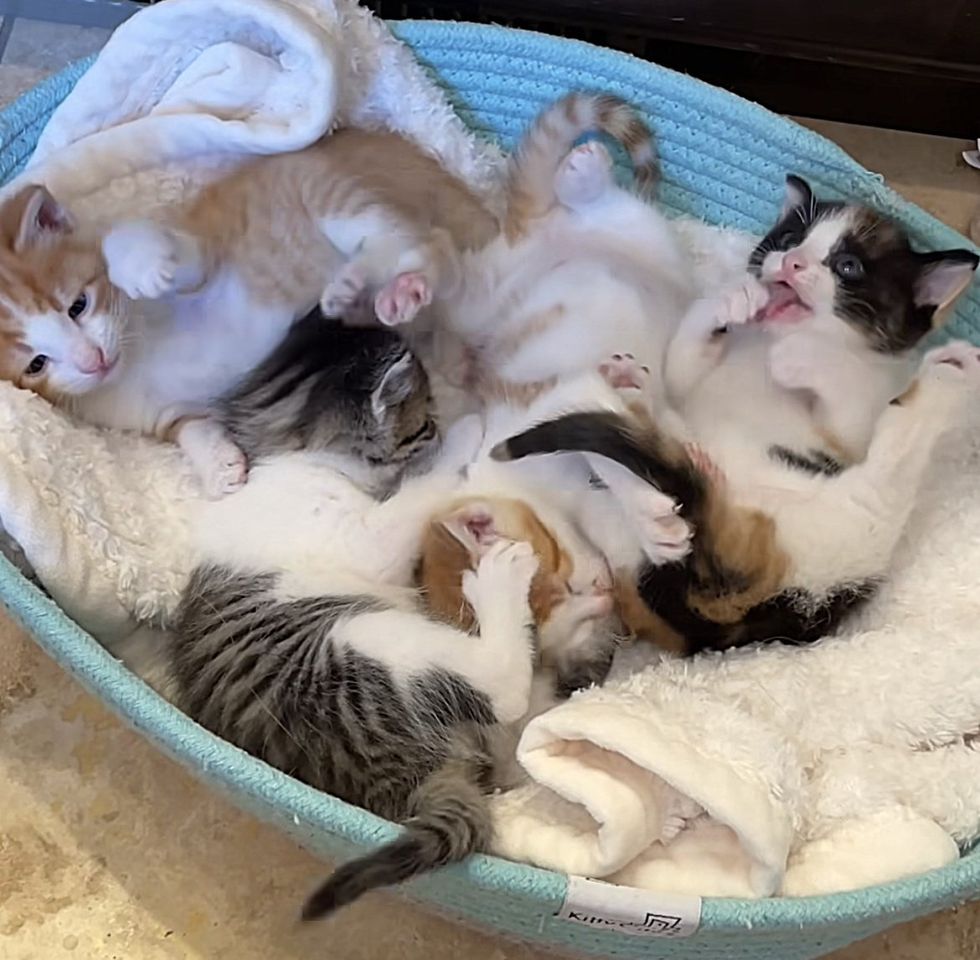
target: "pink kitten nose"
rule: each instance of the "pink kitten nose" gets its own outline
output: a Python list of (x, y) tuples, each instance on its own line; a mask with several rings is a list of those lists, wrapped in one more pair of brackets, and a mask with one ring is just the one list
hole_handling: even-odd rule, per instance
[(104, 373), (110, 369), (111, 365), (107, 360), (104, 351), (100, 348), (92, 348), (84, 354), (84, 359), (80, 359), (77, 365), (80, 372), (84, 374), (89, 375)]
[(784, 254), (779, 279), (787, 280), (791, 279), (793, 275), (805, 269), (809, 265), (802, 254), (797, 251), (793, 251), (788, 253)]

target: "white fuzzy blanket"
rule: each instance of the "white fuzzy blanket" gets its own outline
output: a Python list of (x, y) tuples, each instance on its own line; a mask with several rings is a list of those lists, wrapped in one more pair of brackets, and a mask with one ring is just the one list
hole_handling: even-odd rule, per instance
[[(973, 586), (980, 557), (980, 499), (973, 488), (978, 452), (973, 430), (946, 461), (941, 495), (919, 510), (897, 580), (868, 613), (867, 631), (805, 651), (766, 650), (682, 664), (665, 663), (576, 699), (532, 723), (522, 742), (521, 757), (533, 783), (497, 802), (500, 851), (536, 863), (661, 889), (753, 895), (848, 887), (937, 865), (956, 855), (955, 843), (977, 835), (980, 816), (980, 756), (962, 740), (980, 719), (980, 635)], [(25, 178), (46, 183), (82, 216), (106, 220), (172, 204), (247, 155), (302, 147), (339, 122), (396, 129), (426, 146), (492, 201), (498, 194), (500, 155), (468, 133), (410, 55), (376, 19), (348, 0), (170, 0), (139, 13), (115, 34), (93, 67), (52, 118)], [(55, 600), (89, 630), (109, 644), (130, 634), (138, 623), (165, 624), (189, 573), (188, 508), (200, 494), (178, 451), (149, 441), (74, 425), (39, 399), (7, 385), (0, 386), (0, 515)], [(748, 239), (698, 224), (679, 224), (698, 266), (713, 262), (714, 280), (745, 262)], [(682, 794), (707, 810), (665, 847), (654, 842), (662, 833), (665, 805)]]

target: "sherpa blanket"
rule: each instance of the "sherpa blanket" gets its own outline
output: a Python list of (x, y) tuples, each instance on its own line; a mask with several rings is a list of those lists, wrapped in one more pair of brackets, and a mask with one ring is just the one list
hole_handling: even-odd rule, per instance
[[(584, 695), (531, 723), (519, 754), (532, 782), (497, 803), (499, 851), (541, 864), (658, 889), (758, 895), (849, 887), (946, 862), (978, 830), (977, 755), (969, 741), (980, 717), (979, 649), (968, 629), (977, 612), (970, 575), (980, 557), (980, 501), (970, 486), (978, 464), (973, 431), (946, 461), (942, 500), (924, 506), (908, 539), (901, 576), (875, 606), (863, 632), (804, 651), (763, 650), (681, 664), (637, 664), (641, 672)], [(500, 154), (468, 133), (404, 47), (369, 13), (346, 0), (170, 0), (140, 12), (116, 32), (90, 71), (55, 113), (23, 178), (45, 183), (82, 216), (109, 220), (177, 202), (249, 154), (302, 148), (338, 123), (389, 127), (420, 142), (491, 201), (499, 194)], [(200, 492), (177, 450), (150, 441), (75, 425), (37, 398), (4, 384), (0, 389), (0, 517), (57, 603), (109, 646), (146, 625), (165, 626), (189, 573), (188, 515)], [(678, 225), (704, 278), (722, 279), (746, 260), (750, 239), (687, 221)]]

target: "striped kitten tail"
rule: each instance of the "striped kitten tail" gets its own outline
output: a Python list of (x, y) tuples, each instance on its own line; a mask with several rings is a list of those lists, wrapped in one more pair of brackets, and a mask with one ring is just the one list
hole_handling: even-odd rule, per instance
[(342, 865), (309, 897), (302, 910), (302, 920), (320, 920), (372, 890), (400, 883), (418, 875), (461, 860), (488, 847), (492, 830), (488, 801), (479, 784), (484, 768), (476, 758), (469, 760), (450, 759), (416, 790), (414, 815), (404, 823), (404, 831), (398, 838), (367, 855)]
[(507, 208), (504, 227), (507, 238), (513, 241), (524, 234), (530, 221), (547, 213), (555, 203), (554, 181), (559, 165), (580, 137), (593, 131), (605, 133), (623, 145), (634, 165), (638, 190), (648, 192), (657, 179), (657, 164), (650, 130), (633, 107), (615, 96), (571, 92), (540, 114), (511, 158), (507, 187)]

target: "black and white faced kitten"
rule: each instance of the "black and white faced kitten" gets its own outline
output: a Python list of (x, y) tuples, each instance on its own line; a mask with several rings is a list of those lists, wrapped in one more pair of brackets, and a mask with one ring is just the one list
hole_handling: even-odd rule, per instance
[(804, 179), (790, 174), (781, 217), (752, 253), (749, 268), (769, 290), (769, 299), (758, 318), (773, 323), (792, 323), (825, 313), (844, 320), (873, 349), (885, 354), (905, 352), (916, 345), (933, 329), (938, 314), (961, 293), (970, 282), (979, 260), (976, 254), (966, 249), (918, 252), (911, 248), (908, 236), (900, 225), (866, 206), (817, 199)]
[(410, 462), (415, 473), (426, 468), (440, 444), (429, 380), (422, 365), (398, 334), (384, 328), (348, 327), (324, 317), (318, 308), (296, 322), (278, 348), (243, 381), (217, 402), (218, 417), (251, 462), (286, 452), (300, 450), (328, 453), (337, 460), (336, 466), (374, 492), (385, 492), (399, 479)]
[(914, 349), (941, 320), (943, 312), (970, 283), (980, 258), (968, 249), (915, 252), (903, 227), (873, 210), (857, 204), (818, 200), (802, 178), (788, 176), (785, 203), (775, 224), (752, 253), (745, 277), (723, 296), (697, 302), (684, 319), (668, 351), (666, 379), (671, 400), (694, 438), (730, 473), (753, 451), (792, 468), (815, 473), (834, 473), (864, 456), (877, 419), (888, 402), (904, 390), (915, 369)]

